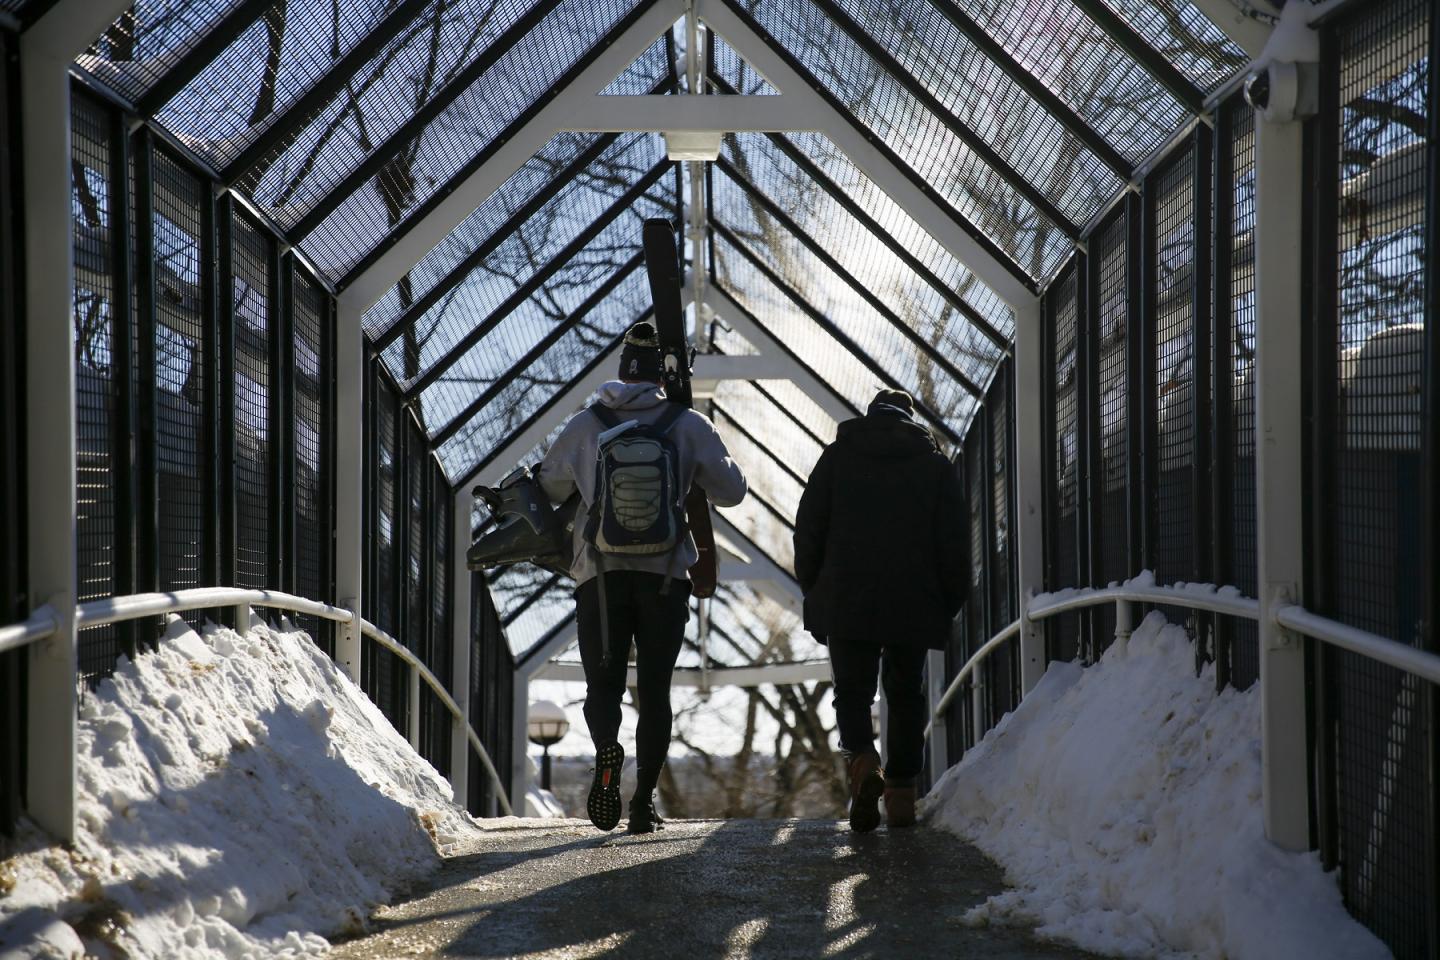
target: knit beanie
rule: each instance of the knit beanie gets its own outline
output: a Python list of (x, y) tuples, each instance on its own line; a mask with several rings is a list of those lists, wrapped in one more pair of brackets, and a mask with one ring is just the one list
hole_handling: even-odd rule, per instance
[(895, 416), (914, 417), (914, 401), (910, 394), (900, 390), (882, 389), (876, 395), (868, 407), (867, 414), (881, 414)]
[(625, 335), (621, 355), (619, 374), (620, 380), (661, 382), (663, 378), (663, 362), (656, 330), (653, 324), (646, 320), (633, 325)]

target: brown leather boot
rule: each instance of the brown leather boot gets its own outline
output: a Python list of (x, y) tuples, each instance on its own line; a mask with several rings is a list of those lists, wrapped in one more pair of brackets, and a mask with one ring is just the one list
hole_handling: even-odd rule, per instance
[(883, 793), (887, 825), (890, 829), (913, 827), (916, 822), (916, 809), (917, 789), (912, 781), (886, 782)]
[(877, 803), (884, 791), (884, 781), (878, 754), (869, 752), (850, 756), (848, 768), (850, 792), (849, 819), (851, 828), (854, 832), (870, 832), (877, 828), (881, 819)]

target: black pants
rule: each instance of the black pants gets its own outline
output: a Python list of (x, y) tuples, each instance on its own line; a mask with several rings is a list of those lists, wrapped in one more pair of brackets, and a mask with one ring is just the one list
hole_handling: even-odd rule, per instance
[(855, 754), (875, 751), (870, 710), (877, 691), (877, 674), (884, 687), (888, 709), (886, 778), (892, 780), (904, 780), (920, 774), (924, 761), (924, 733), (927, 709), (923, 674), (928, 652), (924, 647), (879, 644), (872, 641), (831, 637), (828, 643), (834, 678), (834, 705), (842, 750)]
[(612, 571), (605, 574), (605, 597), (610, 634), (610, 661), (604, 664), (600, 624), (601, 606), (597, 579), (588, 580), (576, 590), (578, 642), (587, 684), (584, 714), (595, 746), (617, 741), (621, 722), (621, 702), (626, 689), (629, 655), (633, 641), (636, 653), (638, 723), (636, 737), (637, 794), (646, 795), (653, 791), (668, 752), (672, 720), (670, 689), (672, 672), (682, 645), (689, 612), (690, 583), (685, 579), (671, 579), (667, 594), (659, 593), (666, 578), (659, 574), (631, 571)]

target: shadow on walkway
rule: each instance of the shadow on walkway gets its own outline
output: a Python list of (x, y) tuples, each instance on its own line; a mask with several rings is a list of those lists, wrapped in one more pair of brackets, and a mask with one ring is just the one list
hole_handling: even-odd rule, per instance
[(378, 913), (376, 933), (338, 948), (337, 957), (591, 958), (838, 958), (983, 957), (1010, 960), (1088, 956), (1078, 951), (1035, 941), (1022, 929), (965, 927), (959, 920), (968, 908), (1005, 889), (999, 869), (972, 848), (949, 835), (924, 829), (856, 836), (836, 821), (674, 821), (661, 833), (645, 837), (601, 833), (574, 821), (486, 834), (471, 851), (451, 858), (437, 875), (430, 892)]

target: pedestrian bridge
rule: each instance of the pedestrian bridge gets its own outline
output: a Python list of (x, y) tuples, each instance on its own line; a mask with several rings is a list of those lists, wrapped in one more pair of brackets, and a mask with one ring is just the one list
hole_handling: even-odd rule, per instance
[[(1261, 687), (1265, 833), (1283, 849), (1319, 851), (1354, 914), (1401, 957), (1440, 957), (1437, 685), (1440, 681), (1440, 463), (1436, 16), (1425, 0), (388, 0), (0, 0), (0, 810), (0, 826), (26, 815), (60, 841), (75, 836), (76, 704), (126, 656), (154, 647), (168, 615), (246, 625), (253, 613), (296, 618), (481, 816), (521, 808), (531, 776), (525, 734), (531, 683), (575, 679), (569, 581), (526, 566), (472, 575), (464, 551), (491, 521), (470, 490), (529, 463), (615, 367), (622, 332), (652, 311), (638, 244), (642, 218), (669, 217), (682, 245), (697, 397), (750, 477), (752, 496), (716, 516), (722, 589), (698, 607), (676, 687), (750, 690), (792, 747), (829, 751), (829, 731), (811, 722), (828, 676), (821, 651), (800, 628), (790, 532), (801, 489), (821, 449), (880, 386), (906, 389), (963, 478), (969, 512), (970, 594), (947, 649), (932, 656), (928, 778), (936, 779), (1032, 690), (1052, 661), (1094, 662), (1153, 608), (1185, 627), (1220, 688)], [(695, 931), (712, 942), (821, 940), (845, 956), (862, 932), (903, 956), (904, 919), (880, 915), (868, 884), (808, 915), (772, 911), (759, 881)], [(454, 891), (398, 909), (385, 943), (400, 944), (409, 919), (452, 910), (545, 911), (563, 888), (592, 892), (604, 877), (542, 876), (499, 847), (475, 850), (471, 864), (513, 871), (523, 895)], [(761, 846), (773, 824), (686, 824), (673, 848), (698, 866), (692, 893), (729, 881), (720, 839)], [(495, 955), (590, 943), (636, 951), (643, 913), (569, 917), (550, 943), (496, 942)], [(562, 866), (586, 849), (558, 828), (518, 838)], [(845, 879), (782, 843), (766, 863)], [(639, 853), (625, 875), (651, 884), (657, 868)], [(821, 853), (848, 839), (806, 822)]]

